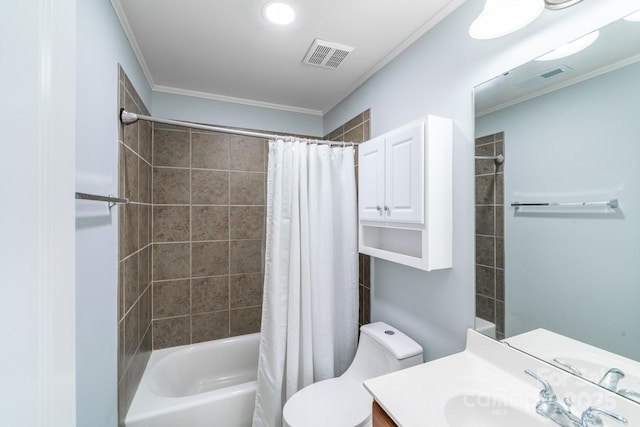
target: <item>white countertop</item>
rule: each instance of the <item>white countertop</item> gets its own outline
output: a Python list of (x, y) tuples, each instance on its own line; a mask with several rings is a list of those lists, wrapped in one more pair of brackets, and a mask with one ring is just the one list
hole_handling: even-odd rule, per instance
[[(530, 369), (551, 383), (560, 400), (569, 393), (579, 391), (587, 394), (592, 401), (584, 402), (584, 408), (580, 407), (575, 410), (580, 411), (602, 399), (602, 392), (608, 400), (613, 398), (600, 388), (567, 374), (539, 360), (469, 329), (466, 350), (457, 354), (365, 381), (364, 386), (393, 420), (401, 427), (447, 427), (465, 425), (484, 427), (513, 426), (526, 427), (555, 426), (553, 422), (542, 417), (534, 411), (539, 399), (540, 384), (524, 373), (524, 369)], [(634, 405), (625, 399), (618, 405), (616, 400), (612, 406), (622, 409), (617, 411), (628, 418), (632, 426), (631, 419), (640, 415), (640, 406)]]

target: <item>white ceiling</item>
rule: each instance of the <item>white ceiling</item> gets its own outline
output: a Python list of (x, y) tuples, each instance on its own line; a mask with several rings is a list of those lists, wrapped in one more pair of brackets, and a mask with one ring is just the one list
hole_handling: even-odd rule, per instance
[[(269, 0), (112, 0), (113, 5), (153, 90), (203, 97), (315, 114), (327, 112), (368, 78), (466, 0), (284, 0), (296, 10), (297, 18), (293, 24), (283, 27), (269, 23), (262, 17), (262, 8)], [(351, 46), (355, 48), (336, 70), (302, 64), (305, 55), (315, 38)]]

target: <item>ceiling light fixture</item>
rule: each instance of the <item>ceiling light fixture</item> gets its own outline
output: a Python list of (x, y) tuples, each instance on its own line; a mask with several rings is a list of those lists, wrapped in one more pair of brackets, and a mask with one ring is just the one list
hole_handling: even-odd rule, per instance
[(263, 11), (265, 17), (270, 21), (276, 24), (281, 25), (286, 25), (291, 23), (295, 18), (295, 13), (292, 7), (284, 3), (280, 2), (269, 2), (264, 6)]
[(483, 11), (473, 22), (469, 30), (470, 36), (476, 39), (490, 39), (499, 37), (513, 32), (527, 25), (537, 18), (543, 12), (545, 5), (544, 0), (487, 0)]
[(540, 57), (536, 58), (536, 61), (546, 61), (558, 59), (572, 55), (590, 46), (599, 36), (599, 31), (595, 31), (564, 45)]
[(640, 10), (637, 11), (623, 18), (625, 20), (635, 22), (640, 22)]

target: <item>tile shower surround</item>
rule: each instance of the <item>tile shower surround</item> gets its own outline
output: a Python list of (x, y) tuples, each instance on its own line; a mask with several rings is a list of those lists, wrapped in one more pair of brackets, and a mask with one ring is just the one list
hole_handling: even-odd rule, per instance
[[(475, 194), (476, 246), (476, 315), (495, 324), (497, 338), (504, 339), (504, 302), (505, 298), (504, 265), (504, 178), (503, 165), (497, 165), (491, 160), (475, 160)], [(479, 156), (491, 156), (504, 154), (504, 132), (477, 138), (475, 142), (475, 154)]]
[[(152, 126), (148, 123), (140, 122), (124, 127), (118, 120), (119, 180), (119, 196), (129, 198), (130, 204), (118, 206), (119, 228), (118, 324), (118, 415), (119, 425), (123, 425), (124, 416), (130, 405), (151, 352), (151, 257), (152, 253), (151, 226)], [(132, 85), (120, 66), (118, 68), (118, 108), (113, 110), (116, 121), (120, 107), (137, 113), (149, 114)]]
[(153, 247), (152, 288), (153, 348), (156, 349), (211, 340), (260, 331), (262, 297), (267, 145), (267, 140), (195, 130), (181, 127), (153, 124), (153, 148), (152, 235)]
[[(131, 204), (119, 208), (119, 298), (118, 327), (119, 333), (118, 378), (119, 426), (123, 422), (152, 349), (259, 331), (262, 295), (266, 167), (268, 146), (266, 141), (163, 125), (154, 125), (141, 121), (125, 127), (119, 123), (119, 195), (130, 198)], [(369, 139), (369, 111), (357, 116), (327, 135), (332, 139), (359, 142)], [(119, 68), (119, 108), (144, 114), (149, 114), (123, 70)], [(369, 323), (369, 257), (360, 255), (360, 324)]]

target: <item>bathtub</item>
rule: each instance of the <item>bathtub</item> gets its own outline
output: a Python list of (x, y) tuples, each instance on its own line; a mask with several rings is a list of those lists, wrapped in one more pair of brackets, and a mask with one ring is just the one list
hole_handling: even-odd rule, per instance
[(203, 426), (246, 427), (251, 426), (255, 400), (259, 341), (259, 333), (152, 351), (151, 355), (125, 420), (125, 427), (198, 427)]

